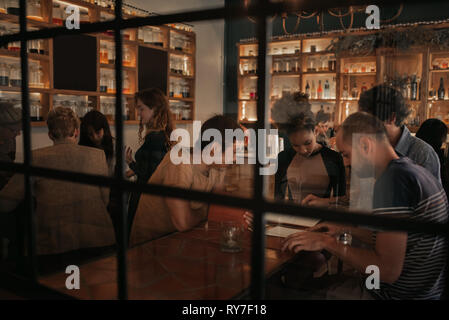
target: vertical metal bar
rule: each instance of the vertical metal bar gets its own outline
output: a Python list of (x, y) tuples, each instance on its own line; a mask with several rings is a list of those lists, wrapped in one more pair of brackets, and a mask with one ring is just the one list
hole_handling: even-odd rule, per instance
[(124, 161), (123, 152), (124, 138), (123, 134), (122, 89), (123, 85), (122, 82), (123, 76), (122, 71), (122, 45), (123, 45), (121, 28), (122, 20), (122, 0), (115, 0), (115, 25), (114, 29), (115, 45), (115, 52), (116, 56), (115, 65), (116, 91), (115, 125), (116, 127), (116, 179), (121, 182), (117, 185), (120, 196), (119, 207), (119, 216), (117, 229), (118, 233), (117, 237), (118, 247), (118, 298), (125, 301), (128, 297), (127, 290), (127, 262), (126, 255), (128, 238), (127, 233), (127, 209), (125, 206), (125, 195), (122, 187), (124, 178)]
[[(26, 0), (19, 0), (20, 9), (19, 18), (21, 41), (20, 39), (21, 49), (20, 53), (21, 61), (21, 89), (22, 111), (23, 148), (24, 150), (24, 165), (29, 169), (32, 162), (31, 143), (30, 113), (29, 102), (28, 73), (28, 61), (27, 50), (26, 29), (27, 25), (26, 16)], [(29, 170), (27, 170), (24, 175), (25, 183), (25, 200), (26, 222), (28, 234), (27, 243), (27, 251), (29, 262), (29, 273), (32, 281), (37, 282), (37, 262), (36, 255), (35, 218), (33, 210), (33, 200), (31, 178)]]
[[(253, 299), (263, 299), (265, 294), (265, 231), (264, 229), (265, 221), (263, 208), (256, 206), (254, 212), (254, 225), (252, 237), (251, 267), (251, 288), (250, 292)], [(258, 72), (257, 87), (258, 96), (257, 105), (257, 120), (256, 129), (265, 129), (266, 119), (265, 105), (267, 90), (267, 81), (266, 77), (267, 73), (267, 60), (266, 55), (268, 31), (267, 30), (267, 20), (263, 9), (257, 16), (257, 29), (258, 47), (257, 68)], [(262, 203), (264, 186), (264, 178), (260, 173), (261, 164), (258, 156), (260, 147), (265, 147), (265, 141), (260, 141), (258, 136), (256, 150), (256, 165), (254, 168), (254, 189), (253, 198), (255, 204)], [(258, 0), (257, 6), (264, 8), (268, 2), (267, 0)]]

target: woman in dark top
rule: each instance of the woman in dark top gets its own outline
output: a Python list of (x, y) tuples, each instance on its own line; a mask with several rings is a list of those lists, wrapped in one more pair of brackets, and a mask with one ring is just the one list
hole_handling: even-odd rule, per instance
[(93, 110), (85, 114), (81, 121), (80, 130), (80, 136), (79, 145), (97, 148), (104, 150), (110, 175), (114, 174), (115, 161), (114, 148), (114, 143), (109, 124), (107, 119), (100, 111)]
[(278, 177), (277, 181), (280, 185), (277, 189), (277, 198), (287, 198), (303, 205), (326, 206), (335, 201), (335, 197), (345, 196), (346, 190), (345, 168), (340, 154), (324, 146), (316, 141), (315, 129), (316, 123), (312, 112), (302, 112), (297, 115), (292, 117), (286, 126), (286, 131), (291, 147), (280, 153), (279, 157), (282, 161), (283, 165), (278, 169)]
[(449, 163), (448, 159), (444, 154), (444, 150), (442, 149), (442, 145), (447, 139), (448, 130), (446, 124), (440, 120), (435, 118), (433, 119), (428, 119), (423, 122), (415, 136), (423, 140), (433, 147), (439, 158), (440, 162), (441, 176), (443, 186), (449, 198)]
[[(139, 142), (142, 144), (135, 154), (135, 161), (132, 155), (133, 151), (128, 147), (126, 151), (126, 161), (130, 169), (127, 173), (127, 177), (137, 176), (137, 183), (141, 183), (146, 184), (171, 146), (170, 137), (171, 133), (174, 129), (172, 118), (167, 98), (162, 91), (156, 88), (151, 88), (136, 93), (135, 98), (136, 107), (140, 118), (139, 137)], [(128, 213), (128, 218), (129, 228), (131, 228), (134, 217), (141, 194), (140, 192), (132, 192), (130, 199)], [(144, 139), (141, 133), (145, 134)]]

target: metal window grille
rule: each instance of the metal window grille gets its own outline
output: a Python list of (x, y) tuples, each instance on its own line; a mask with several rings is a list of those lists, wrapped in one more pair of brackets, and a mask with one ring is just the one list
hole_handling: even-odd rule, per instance
[[(252, 236), (251, 273), (251, 281), (250, 294), (253, 299), (263, 299), (265, 278), (264, 271), (264, 212), (274, 212), (296, 216), (313, 217), (341, 223), (349, 223), (381, 228), (385, 230), (412, 231), (449, 236), (449, 227), (445, 224), (418, 222), (323, 209), (301, 207), (287, 203), (267, 201), (263, 196), (264, 180), (259, 174), (260, 164), (258, 160), (254, 170), (254, 190), (253, 197), (249, 199), (157, 185), (137, 185), (124, 179), (123, 172), (124, 165), (123, 148), (122, 87), (122, 39), (121, 30), (151, 25), (223, 19), (229, 20), (243, 18), (250, 16), (256, 17), (258, 45), (257, 68), (260, 72), (257, 82), (259, 97), (257, 104), (257, 120), (256, 128), (264, 128), (267, 123), (267, 46), (271, 27), (266, 19), (274, 14), (291, 11), (325, 9), (353, 5), (377, 4), (378, 5), (400, 3), (396, 0), (382, 1), (358, 1), (328, 0), (318, 2), (314, 1), (288, 1), (282, 3), (266, 0), (256, 0), (246, 11), (238, 5), (228, 4), (222, 8), (193, 11), (164, 15), (123, 19), (122, 12), (122, 0), (115, 0), (115, 20), (85, 24), (78, 30), (70, 30), (63, 27), (33, 31), (26, 31), (26, 0), (20, 0), (20, 33), (0, 36), (0, 45), (21, 41), (22, 116), (24, 164), (0, 162), (3, 171), (7, 171), (24, 174), (25, 184), (25, 199), (28, 237), (27, 242), (29, 270), (29, 277), (25, 279), (13, 274), (3, 275), (1, 280), (13, 283), (19, 290), (43, 294), (49, 297), (68, 297), (61, 293), (53, 291), (37, 282), (36, 241), (36, 218), (33, 211), (31, 176), (38, 176), (93, 185), (118, 188), (122, 194), (120, 203), (121, 217), (118, 229), (118, 252), (117, 256), (118, 270), (118, 299), (127, 299), (127, 265), (126, 261), (127, 239), (127, 223), (124, 196), (125, 191), (138, 191), (144, 193), (199, 201), (252, 210), (255, 214), (254, 231)], [(28, 61), (27, 40), (54, 38), (56, 36), (101, 32), (114, 29), (115, 52), (116, 106), (115, 112), (117, 169), (114, 177), (83, 174), (32, 166), (30, 115), (28, 78)], [(418, 3), (422, 1), (412, 0), (407, 3)]]

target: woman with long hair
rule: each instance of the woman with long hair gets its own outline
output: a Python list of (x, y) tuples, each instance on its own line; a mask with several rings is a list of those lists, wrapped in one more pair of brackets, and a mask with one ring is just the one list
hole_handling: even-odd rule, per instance
[[(130, 169), (127, 173), (127, 177), (136, 176), (138, 183), (147, 183), (150, 178), (166, 154), (170, 149), (172, 144), (170, 140), (171, 133), (174, 129), (174, 126), (167, 97), (160, 89), (155, 88), (151, 88), (140, 91), (135, 94), (135, 104), (140, 120), (139, 130), (138, 135), (141, 146), (135, 154), (135, 161), (133, 158), (133, 152), (131, 148), (126, 148), (126, 161)], [(132, 192), (130, 199), (128, 213), (128, 217), (129, 227), (131, 227), (141, 194), (140, 192)]]
[(104, 150), (109, 170), (109, 174), (113, 176), (115, 163), (114, 148), (114, 143), (109, 124), (107, 119), (100, 111), (93, 110), (85, 114), (81, 121), (80, 130), (80, 136), (79, 145), (97, 148)]

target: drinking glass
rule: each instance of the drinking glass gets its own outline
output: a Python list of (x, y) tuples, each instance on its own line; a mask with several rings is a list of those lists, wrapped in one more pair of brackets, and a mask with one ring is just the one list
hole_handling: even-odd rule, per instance
[(221, 251), (229, 253), (237, 253), (242, 251), (242, 238), (244, 230), (243, 225), (236, 221), (222, 221), (220, 224), (221, 241), (220, 242)]

